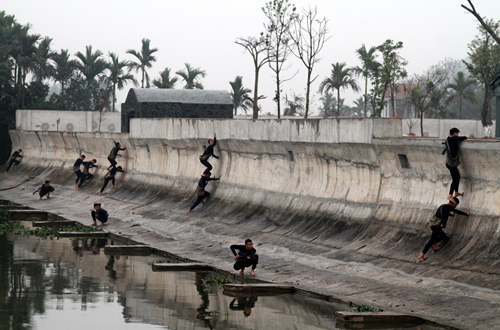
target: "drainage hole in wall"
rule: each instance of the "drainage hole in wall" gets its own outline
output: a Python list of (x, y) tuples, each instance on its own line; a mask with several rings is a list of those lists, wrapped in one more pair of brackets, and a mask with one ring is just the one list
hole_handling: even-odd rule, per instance
[(402, 168), (410, 168), (410, 164), (406, 155), (404, 154), (398, 154), (399, 161)]
[(289, 160), (292, 162), (294, 161), (294, 156), (292, 151), (288, 151)]

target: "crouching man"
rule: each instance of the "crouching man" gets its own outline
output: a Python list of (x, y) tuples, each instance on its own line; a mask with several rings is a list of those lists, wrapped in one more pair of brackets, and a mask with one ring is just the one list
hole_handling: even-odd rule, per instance
[(39, 191), (40, 200), (42, 200), (42, 197), (46, 196), (48, 200), (50, 198), (50, 194), (55, 190), (50, 184), (50, 181), (48, 180), (39, 188), (38, 192)]
[[(255, 270), (257, 266), (258, 262), (258, 256), (255, 249), (253, 247), (253, 242), (249, 239), (245, 239), (245, 245), (231, 245), (230, 248), (236, 258), (236, 262), (233, 266), (235, 270), (241, 270), (239, 275), (243, 275), (246, 267), (252, 267), (250, 274), (254, 276), (255, 274)], [(236, 253), (236, 251), (237, 250), (240, 252)]]
[(92, 225), (95, 226), (97, 225), (96, 221), (98, 220), (101, 222), (101, 226), (104, 226), (104, 222), (105, 224), (108, 220), (108, 212), (102, 208), (101, 207), (101, 203), (95, 203), (94, 205), (94, 209), (91, 213), (94, 223), (93, 221)]

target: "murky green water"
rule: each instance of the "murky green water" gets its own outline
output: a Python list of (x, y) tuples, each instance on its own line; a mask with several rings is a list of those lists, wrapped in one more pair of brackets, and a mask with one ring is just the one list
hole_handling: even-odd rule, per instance
[[(222, 289), (215, 286), (205, 286), (203, 281), (210, 277), (220, 277), (219, 274), (207, 272), (152, 272), (150, 263), (164, 259), (156, 256), (146, 257), (105, 256), (103, 246), (110, 243), (107, 239), (74, 239), (44, 240), (36, 238), (0, 237), (0, 329), (70, 329), (74, 330), (121, 329), (336, 329), (334, 312), (346, 306), (335, 305), (298, 295), (289, 295), (234, 298), (223, 294)], [(424, 326), (410, 329), (429, 330), (433, 327)]]

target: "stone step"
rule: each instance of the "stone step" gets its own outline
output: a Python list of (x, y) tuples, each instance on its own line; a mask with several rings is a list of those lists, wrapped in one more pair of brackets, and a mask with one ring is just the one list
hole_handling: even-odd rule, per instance
[(48, 212), (44, 211), (34, 210), (10, 210), (8, 213), (8, 219), (12, 221), (23, 221), (34, 220), (31, 218), (37, 218), (40, 220), (45, 220), (45, 222), (48, 218)]
[(235, 292), (252, 293), (293, 293), (295, 289), (294, 286), (288, 284), (268, 283), (254, 283), (236, 284), (230, 283), (232, 284), (224, 284), (224, 290)]
[[(342, 323), (351, 324), (355, 324), (359, 326), (363, 324), (369, 325), (371, 330), (374, 324), (384, 324), (391, 325), (391, 328), (397, 328), (396, 324), (397, 325), (420, 325), (424, 322), (421, 318), (414, 316), (399, 313), (391, 312), (352, 312), (336, 311), (335, 314), (338, 321), (337, 324)], [(350, 329), (352, 327), (346, 327)]]
[(104, 253), (107, 255), (119, 255), (140, 256), (148, 256), (152, 254), (152, 247), (145, 245), (106, 245), (104, 248)]
[(65, 227), (78, 225), (76, 221), (33, 221), (32, 223), (33, 227)]
[(152, 266), (152, 270), (155, 271), (195, 271), (193, 272), (200, 271), (212, 271), (213, 267), (207, 264), (199, 263), (153, 263)]
[(108, 237), (108, 233), (98, 231), (100, 232), (59, 232), (59, 237), (66, 237), (70, 238), (72, 237), (79, 238), (106, 238)]

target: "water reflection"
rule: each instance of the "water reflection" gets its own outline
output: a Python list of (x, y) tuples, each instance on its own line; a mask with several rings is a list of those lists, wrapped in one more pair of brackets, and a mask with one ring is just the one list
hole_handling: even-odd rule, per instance
[[(334, 311), (346, 306), (338, 306), (296, 295), (270, 296), (225, 296), (219, 286), (205, 286), (205, 278), (221, 276), (208, 272), (152, 272), (150, 262), (164, 260), (157, 256), (146, 257), (105, 255), (102, 248), (111, 242), (106, 239), (79, 239), (41, 240), (36, 238), (0, 237), (0, 329), (125, 329), (335, 329)], [(424, 326), (421, 330), (428, 330), (433, 328)]]

